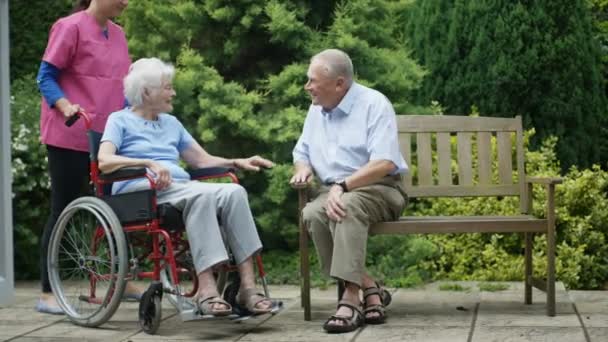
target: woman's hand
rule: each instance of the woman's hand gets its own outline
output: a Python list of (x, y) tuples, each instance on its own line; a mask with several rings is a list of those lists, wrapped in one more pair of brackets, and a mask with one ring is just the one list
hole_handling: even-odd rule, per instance
[(166, 188), (171, 184), (172, 180), (170, 171), (165, 167), (161, 164), (151, 160), (147, 161), (147, 167), (154, 173), (156, 185), (156, 190), (162, 190)]
[(236, 168), (251, 171), (259, 171), (261, 167), (268, 168), (272, 168), (275, 164), (271, 161), (256, 155), (245, 159), (233, 159), (233, 163)]
[(77, 104), (73, 104), (68, 100), (65, 98), (61, 98), (55, 102), (55, 107), (60, 111), (61, 111), (66, 118), (69, 118), (82, 110), (82, 108)]

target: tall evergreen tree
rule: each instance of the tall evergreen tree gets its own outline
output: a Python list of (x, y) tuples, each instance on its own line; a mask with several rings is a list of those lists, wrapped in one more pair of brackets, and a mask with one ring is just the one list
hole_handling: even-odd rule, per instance
[(608, 161), (606, 122), (606, 100), (601, 72), (601, 58), (598, 41), (594, 39), (590, 13), (584, 0), (525, 1), (497, 0), (438, 0), (434, 1), (417, 1), (411, 10), (406, 30), (416, 58), (428, 69), (429, 73), (418, 93), (417, 100), (423, 103), (433, 100), (439, 100), (448, 113), (468, 113), (474, 104), (483, 115), (506, 116), (523, 115), (526, 126), (535, 128), (537, 132), (533, 142), (536, 146), (550, 134), (559, 137), (558, 154), (564, 168), (574, 164), (586, 166), (592, 163)]

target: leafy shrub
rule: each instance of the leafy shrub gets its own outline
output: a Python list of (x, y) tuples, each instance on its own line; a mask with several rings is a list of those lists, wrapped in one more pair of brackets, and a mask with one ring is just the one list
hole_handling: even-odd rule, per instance
[[(568, 288), (585, 289), (593, 289), (600, 288), (608, 278), (608, 229), (606, 225), (608, 221), (608, 172), (595, 165), (590, 169), (580, 170), (573, 166), (563, 177), (564, 182), (556, 188), (556, 214), (557, 250), (556, 269), (558, 281), (562, 281)], [(434, 243), (440, 251), (431, 268), (436, 279), (499, 281), (522, 280), (524, 273), (523, 246), (523, 234), (447, 234), (425, 236), (425, 238)], [(412, 209), (412, 215), (513, 215), (519, 213), (519, 200), (513, 197), (491, 198), (444, 198), (417, 200)], [(526, 173), (532, 176), (559, 176), (559, 165), (555, 153), (556, 138), (552, 137), (546, 140), (538, 151), (526, 151)], [(538, 234), (534, 239), (534, 273), (541, 277), (546, 276), (546, 236)], [(546, 192), (542, 186), (535, 186), (534, 191), (533, 214), (540, 217), (545, 217)], [(534, 131), (526, 132), (526, 145)]]
[(12, 172), (13, 202), (13, 219), (15, 247), (15, 277), (19, 279), (38, 278), (38, 264), (39, 256), (38, 241), (46, 221), (49, 210), (49, 194), (50, 182), (47, 171), (47, 161), (45, 148), (39, 141), (39, 127), (40, 97), (33, 75), (29, 75), (13, 82), (11, 89), (12, 94), (11, 101)]

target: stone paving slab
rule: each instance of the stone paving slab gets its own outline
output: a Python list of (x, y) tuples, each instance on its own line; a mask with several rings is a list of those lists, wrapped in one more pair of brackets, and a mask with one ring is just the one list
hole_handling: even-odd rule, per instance
[(559, 341), (576, 342), (586, 342), (584, 332), (582, 328), (568, 327), (481, 327), (475, 329), (472, 340), (472, 342), (555, 342)]
[[(576, 303), (576, 307), (583, 323), (588, 329), (595, 328), (608, 328), (608, 291), (570, 291), (569, 294), (572, 301)], [(608, 341), (608, 333), (604, 332), (603, 341)], [(599, 329), (595, 331), (601, 335), (603, 329)]]
[(89, 341), (119, 341), (124, 339), (132, 334), (134, 329), (138, 329), (135, 322), (113, 322), (107, 323), (97, 328), (78, 327), (68, 321), (61, 321), (51, 325), (34, 331), (23, 336), (23, 337), (52, 338), (85, 339)]
[[(35, 282), (17, 283), (16, 302), (8, 307), (0, 308), (0, 340), (32, 342), (55, 341), (81, 342), (86, 341), (180, 341), (283, 341), (287, 342), (320, 341), (378, 342), (383, 341), (481, 341), (531, 341), (572, 342), (583, 341), (608, 342), (608, 291), (567, 291), (560, 282), (557, 286), (557, 317), (547, 317), (545, 313), (545, 294), (534, 289), (534, 305), (523, 305), (523, 283), (506, 283), (508, 290), (494, 292), (480, 291), (478, 282), (439, 282), (412, 289), (391, 289), (393, 300), (388, 312), (389, 316), (386, 324), (377, 326), (369, 325), (348, 334), (334, 335), (326, 334), (322, 329), (323, 322), (335, 311), (337, 292), (335, 287), (312, 290), (312, 321), (304, 322), (298, 286), (270, 286), (271, 294), (285, 302), (285, 309), (275, 316), (266, 315), (240, 323), (225, 321), (206, 321), (182, 322), (169, 302), (163, 299), (163, 321), (156, 335), (147, 335), (140, 330), (137, 320), (138, 303), (124, 301), (110, 321), (99, 328), (82, 328), (74, 325), (61, 316), (53, 316), (36, 313), (33, 309), (40, 289)], [(443, 291), (439, 288), (445, 283), (461, 285), (466, 291)]]
[(419, 326), (414, 327), (410, 326), (393, 326), (392, 322), (379, 326), (366, 326), (356, 338), (356, 342), (400, 342), (404, 341), (413, 342), (426, 342), (430, 341), (437, 342), (466, 342), (468, 338), (470, 327), (443, 327), (439, 329), (437, 327)]
[(601, 342), (608, 341), (608, 328), (587, 328), (588, 333), (590, 337), (590, 340), (596, 342)]

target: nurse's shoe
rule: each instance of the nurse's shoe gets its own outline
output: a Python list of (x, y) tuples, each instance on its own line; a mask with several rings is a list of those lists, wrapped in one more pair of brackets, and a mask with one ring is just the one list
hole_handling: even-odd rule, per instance
[(54, 299), (55, 298), (43, 300), (44, 299), (40, 298), (37, 303), (35, 307), (36, 312), (51, 314), (56, 315), (61, 315), (65, 314), (63, 310), (59, 307)]

